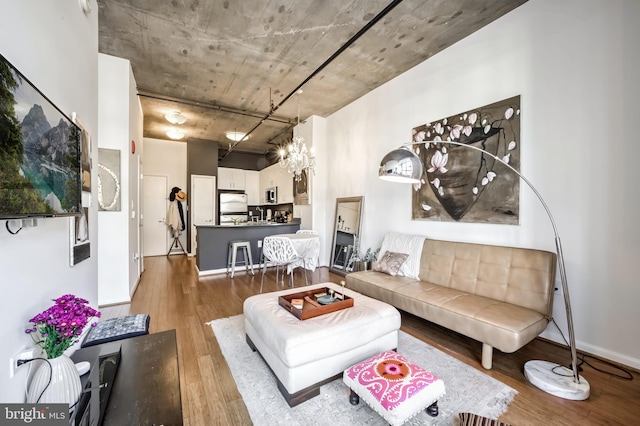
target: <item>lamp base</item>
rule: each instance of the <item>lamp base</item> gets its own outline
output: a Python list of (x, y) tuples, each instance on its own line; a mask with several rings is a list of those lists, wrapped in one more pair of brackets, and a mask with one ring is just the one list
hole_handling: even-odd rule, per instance
[(589, 398), (590, 392), (590, 387), (588, 382), (583, 377), (579, 375), (579, 383), (574, 382), (573, 370), (551, 362), (539, 360), (533, 360), (525, 363), (524, 368), (524, 372), (525, 376), (533, 385), (546, 392), (564, 399), (575, 400), (585, 400)]

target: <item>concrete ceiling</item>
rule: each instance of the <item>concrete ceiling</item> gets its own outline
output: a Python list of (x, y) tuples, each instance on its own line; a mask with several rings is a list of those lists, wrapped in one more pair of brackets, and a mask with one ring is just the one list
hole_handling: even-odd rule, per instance
[[(186, 135), (183, 140), (193, 138), (220, 142), (223, 158), (232, 144), (231, 151), (263, 154), (288, 141), (299, 114), (301, 122), (312, 115), (325, 117), (523, 4), (525, 0), (222, 0), (98, 0), (100, 52), (127, 59), (131, 62), (143, 109), (145, 137), (167, 139), (166, 131), (178, 126)], [(179, 126), (169, 124), (163, 115), (179, 110), (189, 121)], [(226, 131), (252, 132), (247, 140), (236, 144), (225, 138)], [(297, 89), (301, 86), (303, 93), (298, 96)], [(387, 7), (388, 13), (378, 17)], [(347, 48), (346, 43), (357, 37)]]

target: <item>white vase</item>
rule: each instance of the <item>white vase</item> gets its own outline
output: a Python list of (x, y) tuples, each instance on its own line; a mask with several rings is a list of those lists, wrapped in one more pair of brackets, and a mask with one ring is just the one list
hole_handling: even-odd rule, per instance
[(41, 362), (41, 364), (35, 372), (31, 381), (27, 398), (27, 403), (68, 403), (70, 407), (76, 404), (81, 394), (81, 386), (80, 377), (73, 361), (66, 354), (61, 356)]

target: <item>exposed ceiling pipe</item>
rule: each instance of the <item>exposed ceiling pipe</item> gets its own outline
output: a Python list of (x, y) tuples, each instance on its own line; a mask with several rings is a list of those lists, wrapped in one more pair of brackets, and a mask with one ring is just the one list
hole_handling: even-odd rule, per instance
[(224, 159), (237, 145), (248, 138), (263, 122), (271, 117), (273, 113), (277, 110), (288, 100), (294, 95), (307, 83), (318, 74), (338, 56), (350, 46), (388, 13), (404, 0), (394, 0), (388, 5), (345, 43), (330, 57), (306, 78), (301, 83), (279, 102), (277, 106), (272, 106), (271, 111), (262, 118), (245, 136), (242, 140), (236, 142), (230, 146), (226, 153), (222, 155), (219, 159), (220, 160)]
[[(240, 108), (217, 104), (171, 97), (141, 90), (138, 90), (138, 96), (175, 103), (201, 108), (224, 112), (251, 117), (264, 119), (264, 112), (241, 109)], [(270, 114), (267, 120), (287, 124), (294, 124), (295, 120), (287, 117)]]

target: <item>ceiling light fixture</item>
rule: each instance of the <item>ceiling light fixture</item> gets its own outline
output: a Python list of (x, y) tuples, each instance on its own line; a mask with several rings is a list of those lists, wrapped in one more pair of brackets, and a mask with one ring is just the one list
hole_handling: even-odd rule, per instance
[(181, 112), (177, 111), (169, 113), (168, 112), (165, 116), (165, 117), (169, 122), (175, 125), (180, 125), (186, 122), (187, 120), (186, 116), (184, 116)]
[(229, 131), (225, 133), (225, 134), (227, 138), (236, 142), (238, 142), (244, 139), (246, 135), (245, 133), (234, 131)]
[(178, 140), (182, 139), (185, 135), (185, 133), (179, 130), (175, 129), (172, 129), (166, 132), (166, 133), (168, 137), (174, 140)]
[[(287, 168), (289, 173), (294, 174), (296, 182), (302, 180), (302, 172), (306, 170), (313, 173), (315, 165), (315, 159), (312, 147), (309, 153), (305, 144), (303, 136), (296, 135), (286, 149), (280, 149), (279, 153), (280, 155), (279, 165), (283, 168)], [(297, 91), (298, 99), (298, 113), (297, 124), (300, 125), (300, 117), (299, 96), (302, 92), (302, 90)]]

